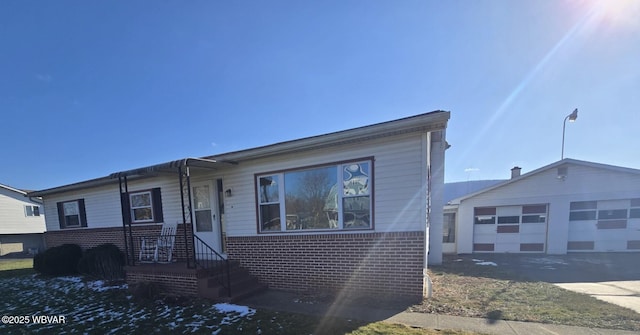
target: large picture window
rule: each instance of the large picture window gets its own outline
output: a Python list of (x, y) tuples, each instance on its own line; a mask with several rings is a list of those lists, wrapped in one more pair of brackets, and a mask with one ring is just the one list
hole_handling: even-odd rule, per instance
[(261, 232), (314, 230), (363, 229), (372, 228), (372, 205), (371, 189), (372, 165), (371, 160), (364, 160), (274, 173), (256, 176), (258, 207), (259, 228)]

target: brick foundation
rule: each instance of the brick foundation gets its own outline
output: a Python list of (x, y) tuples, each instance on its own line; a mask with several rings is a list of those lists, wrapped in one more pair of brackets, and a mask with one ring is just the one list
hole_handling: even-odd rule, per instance
[(387, 295), (421, 298), (423, 294), (424, 232), (395, 232), (393, 233), (372, 233), (305, 235), (234, 237), (228, 237), (228, 254), (230, 259), (238, 261), (254, 275), (272, 288), (295, 291), (324, 290)]
[[(68, 243), (73, 244), (78, 244), (84, 250), (106, 243), (110, 243), (114, 244), (124, 252), (125, 250), (125, 240), (122, 226), (118, 227), (81, 229), (70, 229), (54, 231), (49, 231), (44, 234), (46, 248), (53, 247)], [(139, 250), (140, 237), (145, 236), (156, 236), (160, 234), (162, 225), (158, 225), (132, 226), (132, 230), (134, 249), (134, 255), (137, 261)], [(179, 223), (175, 240), (174, 257), (177, 260), (186, 260), (183, 225)], [(189, 245), (191, 246), (191, 225), (187, 223), (187, 237)], [(127, 232), (127, 242), (129, 236)]]
[(198, 296), (198, 282), (197, 271), (194, 269), (187, 269), (185, 263), (179, 263), (175, 264), (146, 264), (129, 267), (125, 267), (127, 275), (126, 281), (129, 285), (141, 282), (153, 282), (158, 284), (161, 292), (168, 294), (182, 296)]

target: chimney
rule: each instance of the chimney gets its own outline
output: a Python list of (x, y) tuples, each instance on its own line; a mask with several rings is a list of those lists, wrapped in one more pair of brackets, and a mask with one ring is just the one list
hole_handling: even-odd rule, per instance
[(513, 179), (520, 176), (521, 174), (521, 168), (517, 166), (516, 166), (511, 169), (511, 179)]

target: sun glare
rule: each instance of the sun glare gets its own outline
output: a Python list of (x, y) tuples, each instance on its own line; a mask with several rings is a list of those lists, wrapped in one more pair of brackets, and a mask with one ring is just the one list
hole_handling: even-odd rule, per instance
[(596, 0), (591, 2), (591, 8), (594, 16), (604, 28), (615, 29), (640, 29), (640, 0)]

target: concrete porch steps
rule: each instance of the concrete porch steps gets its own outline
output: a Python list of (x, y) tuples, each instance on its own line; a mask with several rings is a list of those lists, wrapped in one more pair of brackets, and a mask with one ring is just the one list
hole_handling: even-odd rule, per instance
[(231, 286), (230, 291), (231, 295), (228, 294), (228, 289), (221, 284), (226, 282), (227, 272), (215, 271), (219, 269), (205, 270), (199, 273), (198, 280), (198, 295), (210, 299), (217, 301), (230, 302), (235, 302), (261, 292), (267, 289), (267, 285), (260, 282), (257, 277), (250, 274), (249, 271), (241, 267), (239, 263), (231, 261), (229, 269), (229, 274)]

